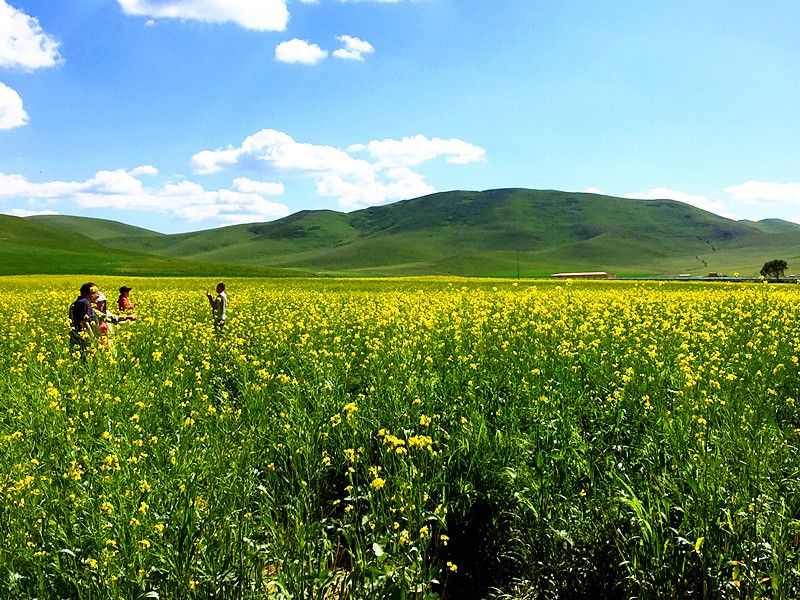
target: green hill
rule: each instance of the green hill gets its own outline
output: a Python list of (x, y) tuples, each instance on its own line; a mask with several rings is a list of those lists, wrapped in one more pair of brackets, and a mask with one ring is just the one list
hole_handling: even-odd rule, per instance
[[(606, 270), (621, 275), (655, 275), (723, 273), (756, 274), (766, 260), (781, 256), (792, 266), (800, 261), (800, 225), (774, 219), (757, 222), (730, 220), (673, 200), (633, 200), (600, 195), (542, 190), (500, 189), (481, 192), (451, 191), (347, 213), (331, 211), (303, 211), (273, 222), (232, 226), (185, 234), (165, 235), (109, 221), (57, 216), (30, 217), (27, 223), (60, 235), (93, 242), (94, 246), (78, 244), (96, 257), (115, 252), (123, 265), (133, 259), (166, 261), (161, 265), (147, 265), (154, 275), (159, 268), (181, 269), (192, 264), (196, 272), (233, 272), (229, 269), (289, 269), (315, 273), (387, 275), (448, 274), (483, 276), (540, 275), (561, 271)], [(0, 252), (24, 245), (25, 236), (41, 241), (43, 233), (29, 230), (5, 243), (0, 232)], [(43, 245), (27, 244), (44, 252)]]
[[(251, 265), (232, 265), (202, 262), (130, 250), (105, 244), (90, 236), (106, 239), (115, 231), (131, 231), (137, 229), (115, 222), (77, 217), (48, 216), (34, 219), (0, 215), (0, 275), (35, 274), (123, 274), (133, 276), (188, 276), (200, 273), (214, 275), (266, 276), (306, 275), (308, 271), (268, 268)], [(168, 237), (140, 228), (142, 239)], [(117, 236), (111, 235), (111, 240), (118, 241)], [(135, 239), (136, 235), (121, 237)]]

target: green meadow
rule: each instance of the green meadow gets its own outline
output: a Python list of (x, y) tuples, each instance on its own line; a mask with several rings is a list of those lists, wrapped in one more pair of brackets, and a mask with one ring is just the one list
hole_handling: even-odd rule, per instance
[(456, 276), (539, 277), (565, 271), (607, 271), (622, 276), (672, 276), (679, 274), (706, 275), (711, 272), (756, 277), (764, 262), (777, 258), (787, 260), (790, 270), (800, 261), (800, 225), (779, 220), (733, 221), (672, 200), (635, 200), (597, 195), (543, 190), (505, 189), (480, 192), (452, 191), (347, 213), (328, 211), (302, 211), (277, 221), (229, 226), (205, 231), (167, 235), (110, 221), (55, 215), (20, 218), (0, 215), (0, 274), (85, 273), (173, 276), (201, 274), (236, 276)]

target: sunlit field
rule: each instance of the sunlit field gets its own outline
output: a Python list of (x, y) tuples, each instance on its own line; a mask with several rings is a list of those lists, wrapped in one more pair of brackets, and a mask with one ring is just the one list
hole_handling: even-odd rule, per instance
[(113, 303), (119, 285), (133, 285), (139, 320), (117, 328), (113, 351), (100, 348), (83, 357), (69, 353), (67, 310), (85, 277), (5, 278), (0, 285), (0, 583), (4, 598), (688, 598), (797, 598), (800, 594), (800, 365), (800, 287), (791, 285), (718, 285), (425, 280), (228, 280), (228, 324), (216, 333), (204, 293), (217, 281), (96, 279)]

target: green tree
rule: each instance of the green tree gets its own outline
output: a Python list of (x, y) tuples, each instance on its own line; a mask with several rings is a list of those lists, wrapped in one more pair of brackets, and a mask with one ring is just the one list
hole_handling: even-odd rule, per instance
[(763, 277), (768, 278), (772, 276), (776, 279), (780, 279), (784, 275), (787, 268), (787, 264), (785, 260), (781, 259), (775, 259), (765, 263), (760, 272)]

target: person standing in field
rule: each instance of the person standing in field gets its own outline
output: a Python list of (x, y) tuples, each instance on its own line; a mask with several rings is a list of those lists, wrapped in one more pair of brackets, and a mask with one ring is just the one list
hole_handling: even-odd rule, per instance
[(225, 290), (225, 283), (221, 282), (216, 285), (216, 297), (212, 296), (210, 292), (206, 291), (206, 295), (211, 306), (215, 328), (220, 329), (224, 326), (226, 317), (227, 305), (227, 296)]
[(135, 306), (131, 300), (129, 295), (132, 288), (127, 286), (123, 286), (119, 288), (118, 308), (120, 313), (125, 314), (132, 312), (135, 308)]
[(99, 293), (98, 287), (93, 282), (87, 282), (80, 287), (80, 296), (70, 305), (69, 312), (69, 316), (71, 324), (70, 337), (70, 347), (73, 352), (76, 348), (82, 352), (88, 349), (94, 337), (92, 326), (95, 316), (93, 305), (96, 301)]

